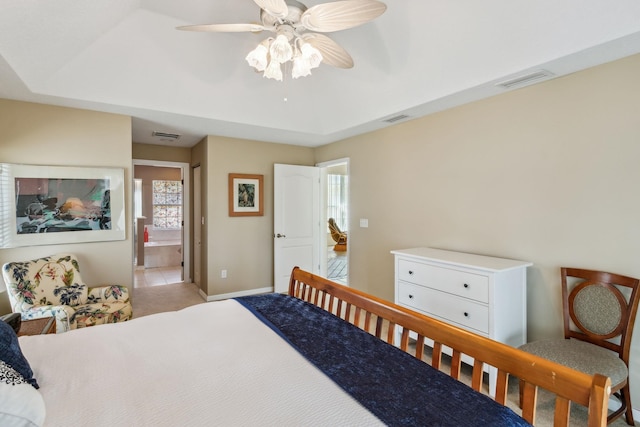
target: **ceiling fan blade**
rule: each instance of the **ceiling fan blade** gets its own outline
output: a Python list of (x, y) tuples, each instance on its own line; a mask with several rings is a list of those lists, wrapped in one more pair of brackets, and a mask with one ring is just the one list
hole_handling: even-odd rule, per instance
[(312, 31), (323, 32), (330, 32), (342, 30), (354, 27), (363, 24), (372, 20), (383, 14), (386, 10), (386, 5), (380, 1), (372, 0), (345, 0), (328, 3), (319, 4), (308, 9), (301, 15), (301, 23), (308, 29)]
[(316, 33), (305, 33), (301, 35), (304, 40), (320, 51), (323, 57), (322, 62), (335, 67), (342, 68), (352, 68), (354, 64), (353, 60), (347, 51), (334, 41), (325, 35)]
[(287, 17), (288, 13), (288, 7), (285, 0), (253, 0), (260, 8), (264, 10), (269, 14), (277, 18), (283, 19)]
[(203, 25), (199, 25), (181, 26), (176, 28), (180, 30), (191, 31), (216, 32), (260, 32), (268, 29), (263, 26), (258, 24), (204, 24)]

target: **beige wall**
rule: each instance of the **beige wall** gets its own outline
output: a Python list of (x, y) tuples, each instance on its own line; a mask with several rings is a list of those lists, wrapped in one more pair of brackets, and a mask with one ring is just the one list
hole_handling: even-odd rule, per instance
[[(389, 250), (419, 246), (428, 246), (525, 260), (535, 263), (528, 271), (528, 307), (529, 339), (560, 336), (562, 327), (558, 268), (568, 266), (603, 270), (640, 277), (640, 200), (638, 196), (640, 147), (640, 54), (616, 62), (422, 118), (316, 149), (316, 162), (349, 156), (351, 193), (349, 238), (350, 250), (350, 285), (389, 299), (393, 298), (393, 259)], [(632, 345), (632, 393), (635, 407), (640, 409), (640, 333), (639, 329)], [(369, 218), (369, 228), (358, 228), (358, 218)]]
[[(211, 136), (207, 139), (207, 155), (208, 167), (207, 178), (208, 192), (207, 204), (208, 234), (207, 232), (208, 295), (212, 296), (273, 286), (273, 171), (275, 163), (303, 165), (314, 165), (312, 148)], [(260, 174), (264, 176), (264, 216), (236, 217), (228, 217), (228, 173)], [(220, 279), (220, 272), (223, 268), (228, 271), (228, 279)]]
[(148, 160), (155, 160), (171, 162), (189, 163), (191, 160), (191, 149), (183, 147), (174, 147), (172, 146), (132, 143), (132, 153), (133, 159)]
[[(0, 99), (0, 162), (42, 165), (114, 167), (124, 168), (126, 218), (131, 218), (130, 196), (131, 186), (131, 119), (125, 116), (21, 102)], [(0, 250), (0, 263), (32, 259), (62, 252), (73, 252), (79, 259), (83, 280), (91, 286), (106, 283), (118, 283), (132, 288), (133, 279), (132, 268), (121, 268), (121, 266), (132, 266), (131, 223), (126, 220), (126, 240), (120, 241), (38, 246), (6, 249)], [(0, 313), (10, 312), (7, 296), (4, 292), (0, 297)]]

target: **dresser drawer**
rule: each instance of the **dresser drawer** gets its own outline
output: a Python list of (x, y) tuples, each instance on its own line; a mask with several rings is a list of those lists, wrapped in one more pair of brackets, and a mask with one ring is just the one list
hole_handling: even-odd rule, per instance
[(407, 260), (400, 259), (398, 262), (398, 279), (404, 281), (424, 286), (485, 303), (489, 303), (489, 278), (486, 276), (465, 272), (458, 270), (435, 266)]
[(445, 321), (454, 323), (477, 332), (484, 334), (489, 334), (489, 310), (488, 306), (450, 294), (410, 283), (398, 282), (398, 300), (399, 304), (417, 310)]

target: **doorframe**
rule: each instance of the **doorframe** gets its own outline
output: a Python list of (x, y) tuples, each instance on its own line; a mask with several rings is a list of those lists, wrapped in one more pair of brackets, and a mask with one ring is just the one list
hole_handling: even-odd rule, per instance
[[(185, 162), (179, 162), (139, 159), (133, 159), (132, 164), (133, 164), (131, 182), (135, 179), (135, 165), (146, 166), (180, 168), (183, 182), (183, 210), (182, 215), (184, 223), (182, 230), (183, 280), (186, 283), (192, 283), (191, 270), (191, 242), (189, 229), (191, 229), (190, 184), (190, 164)], [(133, 199), (134, 197), (133, 192), (130, 196), (130, 201), (133, 207)]]
[[(200, 288), (202, 281), (202, 233), (204, 218), (202, 215), (202, 200), (201, 196), (202, 182), (202, 169), (200, 163), (199, 163), (191, 167), (191, 170), (194, 178), (193, 181), (193, 211), (191, 216), (193, 217), (193, 233), (189, 233), (193, 235), (193, 273), (192, 282)], [(200, 244), (196, 245), (199, 240)]]
[[(327, 253), (327, 245), (328, 247), (326, 218), (327, 210), (327, 168), (346, 163), (347, 175), (350, 178), (350, 158), (346, 157), (318, 163), (314, 166), (320, 168), (320, 217), (323, 218), (325, 232), (320, 233), (319, 245), (321, 246), (320, 255), (320, 274), (326, 277), (328, 260)], [(349, 225), (351, 221), (351, 180), (348, 179), (347, 189), (348, 195), (347, 202), (349, 207), (347, 219)], [(347, 243), (347, 266), (350, 262), (350, 251), (351, 245)], [(349, 278), (351, 269), (348, 269), (346, 283), (349, 284)]]

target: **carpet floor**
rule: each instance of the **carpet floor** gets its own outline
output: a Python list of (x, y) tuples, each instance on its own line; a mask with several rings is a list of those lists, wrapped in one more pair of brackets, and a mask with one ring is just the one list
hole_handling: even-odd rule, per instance
[(134, 318), (140, 317), (160, 312), (175, 311), (193, 305), (206, 302), (199, 293), (198, 287), (191, 283), (179, 283), (174, 284), (133, 289), (132, 301)]

